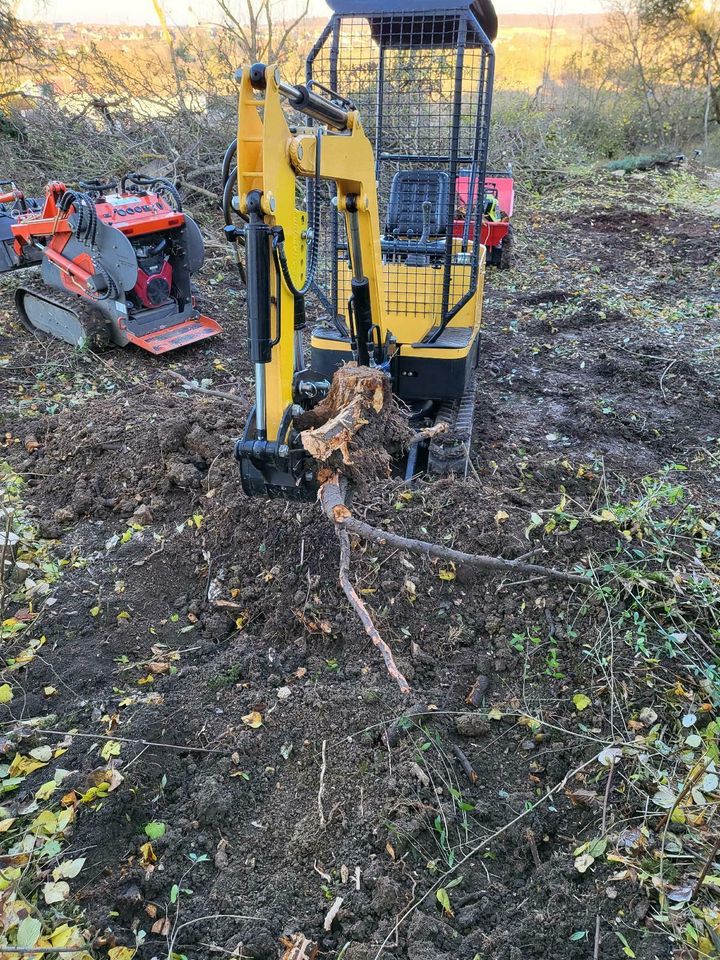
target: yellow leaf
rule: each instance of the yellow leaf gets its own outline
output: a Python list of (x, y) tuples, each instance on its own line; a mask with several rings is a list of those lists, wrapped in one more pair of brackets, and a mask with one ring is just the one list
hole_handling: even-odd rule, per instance
[(58, 690), (53, 686), (45, 686), (43, 689), (44, 694), (49, 697), (55, 694)]
[(452, 570), (448, 569), (441, 569), (438, 575), (441, 580), (447, 581), (451, 581), (455, 579), (456, 575)]
[(137, 680), (138, 685), (145, 685), (154, 683), (154, 676), (150, 673), (143, 677)]
[(495, 720), (502, 720), (503, 716), (502, 712), (497, 708), (493, 708), (488, 711), (488, 719)]
[(120, 611), (117, 615), (117, 620), (128, 620), (130, 619), (130, 615), (127, 611), (123, 610), (124, 611)]
[(203, 522), (204, 518), (202, 514), (197, 513), (192, 516), (192, 522), (198, 530)]
[(32, 822), (30, 826), (31, 832), (45, 834), (49, 836), (57, 832), (58, 828), (58, 818), (52, 811), (46, 810), (42, 810)]
[(63, 947), (80, 945), (82, 941), (81, 932), (78, 927), (69, 925), (65, 923), (56, 928), (49, 934), (48, 939), (54, 947)]
[(109, 760), (113, 757), (119, 756), (121, 751), (121, 743), (115, 740), (109, 740), (104, 745), (101, 751), (101, 755), (105, 760)]
[(0, 704), (6, 704), (12, 701), (13, 697), (13, 693), (11, 685), (7, 683), (3, 683), (5, 684), (0, 685)]
[(8, 777), (26, 776), (38, 769), (42, 768), (46, 763), (29, 757), (25, 757), (17, 752), (8, 771)]
[(509, 514), (503, 510), (499, 510), (495, 515), (494, 519), (498, 523), (506, 522), (509, 518)]
[(35, 797), (38, 800), (48, 800), (54, 793), (58, 786), (55, 780), (51, 780), (42, 784), (36, 792)]
[(0, 833), (6, 833), (12, 826), (16, 819), (17, 818), (11, 817), (0, 821)]
[(586, 695), (582, 693), (578, 693), (573, 696), (573, 702), (578, 712), (584, 711), (587, 707), (591, 705), (591, 699)]
[(118, 946), (110, 949), (108, 953), (108, 960), (132, 960), (136, 953), (136, 948), (134, 948), (123, 946)]
[(94, 607), (90, 609), (90, 614), (92, 617), (96, 617), (100, 614), (101, 610), (102, 609), (98, 606), (94, 606)]
[(246, 715), (242, 716), (242, 722), (254, 729), (258, 728), (262, 725), (263, 721), (261, 714), (257, 711), (252, 711)]
[(157, 862), (157, 857), (153, 849), (152, 843), (148, 841), (140, 846), (140, 852), (144, 863), (148, 864)]

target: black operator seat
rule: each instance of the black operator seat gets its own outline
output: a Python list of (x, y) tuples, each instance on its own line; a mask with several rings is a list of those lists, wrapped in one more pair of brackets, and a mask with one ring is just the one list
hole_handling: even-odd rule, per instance
[(385, 235), (381, 242), (382, 253), (396, 255), (421, 254), (427, 256), (438, 256), (444, 254), (449, 212), (448, 204), (449, 188), (449, 178), (447, 173), (436, 170), (421, 169), (396, 173), (392, 181), (386, 219)]

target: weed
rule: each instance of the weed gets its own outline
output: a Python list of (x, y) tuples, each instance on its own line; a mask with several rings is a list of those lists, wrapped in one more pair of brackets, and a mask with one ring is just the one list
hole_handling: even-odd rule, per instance
[(216, 691), (236, 685), (242, 678), (242, 667), (237, 664), (231, 666), (208, 679), (207, 684), (210, 690)]

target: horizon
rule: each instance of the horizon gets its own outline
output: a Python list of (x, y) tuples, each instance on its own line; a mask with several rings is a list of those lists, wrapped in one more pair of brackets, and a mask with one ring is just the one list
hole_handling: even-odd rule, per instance
[[(118, 15), (117, 7), (111, 12), (98, 16), (98, 3), (94, 0), (18, 0), (17, 13), (23, 19), (48, 23), (83, 23), (97, 25), (160, 26), (151, 0), (126, 0), (122, 7), (122, 15)], [(499, 17), (523, 15), (534, 16), (550, 16), (554, 10), (557, 15), (568, 15), (597, 14), (603, 11), (603, 0), (494, 0)], [(216, 22), (219, 18), (216, 7), (211, 0), (168, 0), (163, 6), (169, 23), (175, 26), (199, 25)], [(276, 6), (282, 8), (281, 18), (292, 20), (302, 9), (302, 0), (279, 0)], [(309, 17), (330, 16), (330, 10), (323, 0), (310, 0)]]

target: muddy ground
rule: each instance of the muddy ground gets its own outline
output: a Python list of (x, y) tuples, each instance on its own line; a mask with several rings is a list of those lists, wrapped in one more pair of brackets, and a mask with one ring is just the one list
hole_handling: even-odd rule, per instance
[[(627, 716), (614, 712), (604, 645), (611, 613), (596, 593), (540, 580), (491, 577), (360, 543), (353, 549), (353, 577), (414, 690), (409, 700), (400, 694), (338, 589), (336, 536), (313, 506), (246, 500), (231, 455), (249, 403), (249, 365), (244, 358), (243, 293), (228, 263), (218, 254), (200, 279), (206, 310), (226, 328), (222, 338), (161, 360), (131, 349), (94, 355), (35, 341), (12, 318), (10, 281), (2, 287), (0, 398), (6, 459), (26, 480), (23, 496), (43, 537), (53, 540), (64, 571), (33, 629), (47, 637), (41, 656), (15, 678), (24, 691), (7, 707), (9, 724), (48, 714), (53, 731), (77, 730), (62, 761), (82, 793), (108, 735), (122, 745), (113, 764), (125, 779), (106, 799), (79, 811), (70, 854), (88, 858), (71, 889), (92, 933), (107, 943), (132, 944), (143, 930), (138, 958), (236, 956), (267, 960), (281, 954), (280, 937), (300, 931), (319, 944), (321, 958), (424, 960), (567, 960), (592, 956), (597, 915), (601, 918), (600, 958), (622, 957), (621, 933), (642, 960), (681, 956), (653, 915), (653, 892), (631, 881), (611, 883), (609, 864), (578, 872), (572, 851), (598, 834), (602, 815), (633, 816), (622, 781), (603, 800), (608, 771), (592, 759), (602, 747), (628, 735), (626, 720), (653, 699), (638, 652), (620, 637), (612, 657)], [(516, 556), (536, 545), (555, 566), (597, 565), (621, 549), (615, 528), (589, 518), (640, 477), (678, 463), (695, 504), (711, 506), (719, 501), (720, 214), (703, 201), (704, 181), (644, 175), (623, 180), (601, 176), (536, 186), (518, 196), (516, 268), (489, 274), (472, 461), (466, 478), (372, 487), (355, 509), (374, 523), (472, 551)], [(166, 367), (236, 394), (238, 403), (191, 394), (162, 374)], [(585, 517), (570, 530), (544, 532), (542, 523), (565, 495)], [(152, 820), (166, 824), (165, 836), (152, 842), (156, 863), (143, 863), (140, 849)], [(434, 705), (437, 715), (397, 724), (410, 705)], [(477, 678), (486, 689), (476, 708), (464, 703)], [(329, 932), (322, 921), (337, 896), (344, 901)], [(659, 657), (656, 675), (674, 677), (683, 669)], [(12, 801), (20, 803), (46, 776), (38, 772)], [(453, 751), (459, 747), (478, 776), (471, 783)], [(592, 703), (580, 713), (572, 699), (585, 692)], [(435, 895), (446, 888), (451, 912)]]

